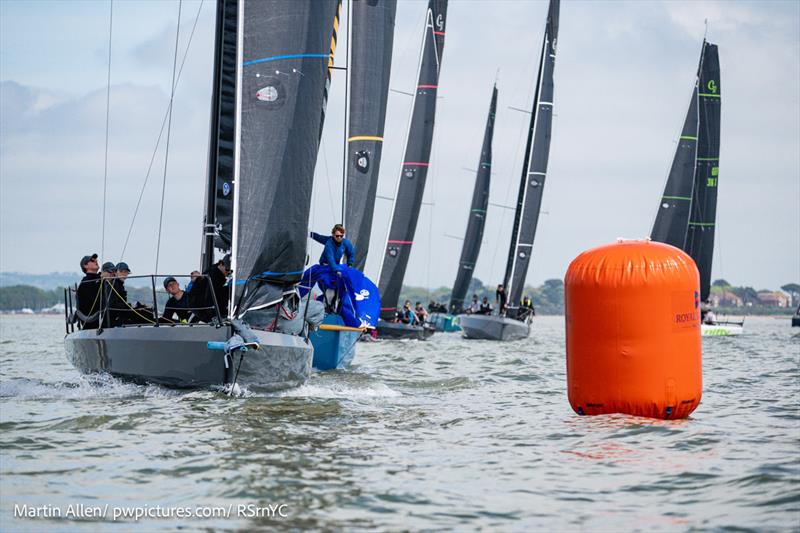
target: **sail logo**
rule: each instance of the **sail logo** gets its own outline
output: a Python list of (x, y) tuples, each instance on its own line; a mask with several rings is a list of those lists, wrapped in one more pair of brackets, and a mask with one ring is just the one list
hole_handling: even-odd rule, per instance
[(369, 298), (370, 294), (369, 290), (365, 289), (362, 289), (362, 290), (355, 294), (354, 296), (356, 301), (363, 301)]
[(435, 22), (438, 29), (440, 31), (443, 29), (444, 25), (444, 20), (442, 14), (438, 14), (436, 18), (436, 22)]
[(256, 92), (256, 98), (261, 101), (272, 102), (276, 101), (278, 97), (278, 90), (273, 86), (267, 86), (262, 88)]
[(356, 167), (360, 172), (365, 173), (369, 170), (369, 155), (367, 151), (362, 150), (356, 153)]
[(708, 90), (713, 94), (717, 94), (717, 86), (715, 80), (712, 79), (708, 81), (707, 86)]
[(230, 185), (228, 182), (224, 182), (222, 188), (223, 196), (228, 196), (230, 193)]

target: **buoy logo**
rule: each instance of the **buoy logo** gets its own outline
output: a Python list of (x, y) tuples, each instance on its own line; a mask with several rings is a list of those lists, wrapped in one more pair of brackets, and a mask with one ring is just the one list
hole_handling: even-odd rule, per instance
[(699, 294), (696, 290), (694, 293), (694, 307), (696, 310), (699, 306)]

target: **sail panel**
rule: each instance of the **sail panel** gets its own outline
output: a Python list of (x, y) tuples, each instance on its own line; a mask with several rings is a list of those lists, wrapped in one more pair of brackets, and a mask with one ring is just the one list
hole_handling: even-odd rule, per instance
[(714, 243), (719, 166), (721, 117), (721, 92), (720, 69), (717, 45), (704, 41), (699, 71), (698, 96), (699, 125), (696, 163), (692, 205), (688, 227), (685, 251), (695, 260), (700, 273), (701, 301), (707, 301), (710, 294), (711, 273)]
[(379, 281), (382, 305), (381, 318), (388, 319), (394, 317), (414, 238), (428, 171), (433, 133), (439, 75), (444, 43), (447, 0), (429, 0), (427, 11), (422, 55), (412, 114), (399, 183), (394, 203), (393, 213)]
[(344, 222), (348, 238), (353, 244), (356, 250), (355, 268), (364, 271), (368, 252), (383, 143), (384, 129), (390, 77), (396, 8), (396, 0), (354, 1), (352, 5), (351, 56), (349, 65), (350, 79), (346, 191)]
[(679, 141), (665, 187), (651, 234), (651, 240), (665, 243), (683, 249), (686, 243), (686, 238), (689, 219), (694, 182), (699, 122), (698, 107), (698, 90), (695, 86)]
[(548, 164), (552, 125), (554, 88), (554, 70), (556, 53), (560, 4), (558, 0), (550, 0), (548, 15), (540, 61), (540, 69), (534, 101), (527, 145), (528, 149), (521, 179), (511, 250), (505, 283), (510, 305), (517, 305), (521, 299), (527, 274), (539, 217)]
[(240, 80), (240, 120), (236, 232), (234, 236), (236, 294), (234, 302), (239, 316), (247, 310), (261, 307), (274, 297), (276, 289), (289, 287), (300, 280), (305, 265), (307, 232), (314, 170), (319, 144), (319, 136), (335, 15), (339, 4), (338, 0), (240, 0), (239, 11), (242, 21)]
[(492, 92), (490, 107), (486, 123), (480, 159), (474, 187), (468, 222), (459, 263), (459, 267), (453, 289), (450, 302), (450, 313), (457, 314), (463, 312), (463, 305), (473, 276), (474, 268), (478, 258), (482, 242), (489, 198), (491, 173), (492, 153), (492, 144), (498, 91), (495, 85)]

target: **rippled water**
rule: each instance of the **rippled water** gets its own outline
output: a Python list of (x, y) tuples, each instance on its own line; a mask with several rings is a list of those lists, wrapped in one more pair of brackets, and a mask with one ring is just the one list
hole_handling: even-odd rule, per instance
[[(563, 318), (536, 318), (531, 339), (507, 344), (463, 340), (456, 334), (438, 334), (429, 341), (362, 343), (351, 370), (314, 375), (306, 386), (280, 394), (229, 398), (215, 391), (182, 392), (81, 376), (65, 361), (61, 318), (0, 316), (0, 530), (129, 530), (134, 519), (86, 518), (79, 520), (14, 517), (14, 506), (53, 506), (65, 512), (70, 504), (124, 508), (231, 507), (231, 515), (211, 518), (140, 518), (138, 526), (146, 530), (198, 529), (233, 530), (320, 528), (563, 530), (684, 530), (692, 528), (800, 529), (800, 338), (785, 319), (751, 318), (744, 337), (704, 339), (704, 392), (702, 404), (687, 421), (657, 421), (620, 415), (580, 417), (573, 413), (566, 399)], [(254, 518), (236, 508), (248, 504), (280, 511)]]

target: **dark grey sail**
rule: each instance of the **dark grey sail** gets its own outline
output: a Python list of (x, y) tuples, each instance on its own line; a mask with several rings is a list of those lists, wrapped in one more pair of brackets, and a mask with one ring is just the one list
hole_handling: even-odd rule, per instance
[(517, 306), (521, 299), (527, 274), (539, 216), (548, 163), (551, 136), (553, 109), (554, 83), (553, 79), (556, 53), (560, 1), (550, 0), (546, 26), (540, 58), (540, 64), (532, 110), (526, 149), (526, 155), (523, 165), (511, 243), (504, 282), (509, 299), (509, 306)]
[(214, 258), (214, 247), (226, 253), (230, 251), (233, 231), (233, 184), (236, 80), (237, 42), (237, 12), (238, 0), (217, 0), (215, 48), (208, 168), (209, 173), (204, 225), (203, 271), (210, 267)]
[(710, 293), (710, 283), (714, 241), (719, 161), (721, 93), (719, 60), (717, 46), (704, 41), (696, 82), (682, 133), (651, 235), (651, 239), (681, 248), (694, 258), (700, 273), (701, 301), (706, 301)]
[(701, 301), (707, 301), (710, 294), (711, 273), (714, 243), (719, 168), (721, 117), (721, 88), (719, 59), (717, 46), (704, 41), (699, 72), (698, 98), (699, 122), (698, 141), (694, 184), (692, 198), (691, 214), (689, 219), (685, 250), (696, 262), (700, 275)]
[(350, 76), (348, 143), (344, 222), (348, 238), (356, 249), (355, 269), (364, 270), (368, 251), (383, 143), (384, 130), (391, 66), (396, 7), (396, 0), (361, 0), (352, 2), (352, 22), (349, 70)]
[(450, 313), (458, 314), (463, 311), (463, 304), (470, 284), (481, 247), (488, 204), (490, 187), (492, 155), (492, 142), (495, 119), (498, 90), (495, 85), (492, 92), (491, 102), (486, 124), (478, 170), (474, 187), (469, 217), (460, 259), (459, 266), (450, 301)]
[(305, 264), (307, 230), (314, 170), (319, 144), (319, 136), (334, 24), (339, 2), (335, 0), (243, 0), (239, 5), (240, 76), (238, 141), (239, 153), (236, 176), (236, 206), (233, 246), (235, 291), (233, 315), (241, 316), (245, 311), (264, 307), (280, 299), (281, 292), (299, 281)]
[(438, 82), (444, 43), (447, 0), (429, 0), (427, 10), (422, 54), (417, 85), (401, 174), (394, 202), (393, 213), (378, 285), (382, 301), (381, 318), (388, 319), (394, 317), (414, 237), (428, 170), (433, 134)]
[(693, 192), (699, 121), (697, 99), (698, 90), (696, 85), (693, 90), (688, 111), (658, 211), (651, 235), (652, 240), (665, 243), (683, 249), (685, 245)]

